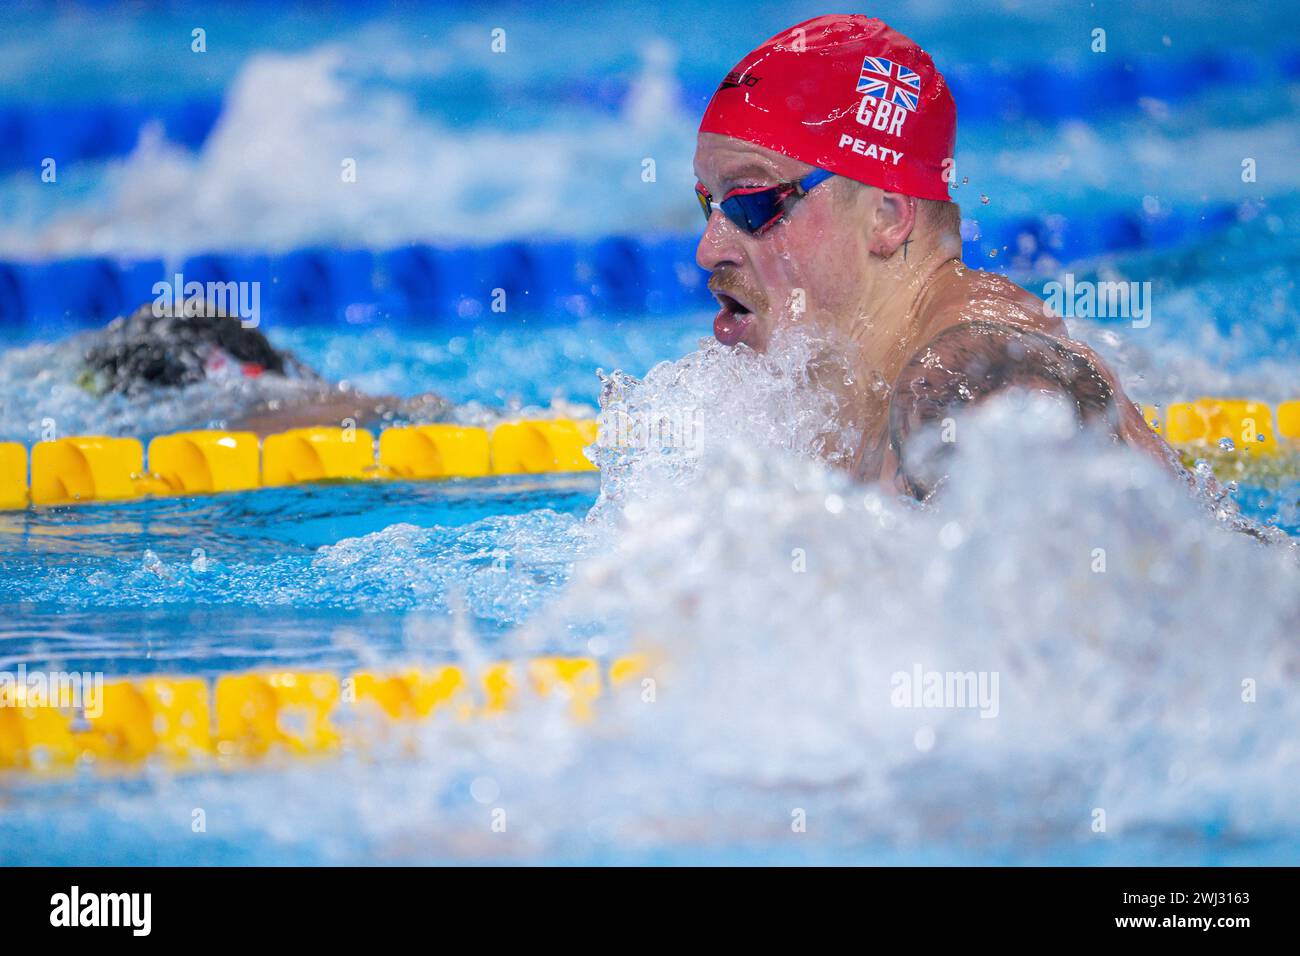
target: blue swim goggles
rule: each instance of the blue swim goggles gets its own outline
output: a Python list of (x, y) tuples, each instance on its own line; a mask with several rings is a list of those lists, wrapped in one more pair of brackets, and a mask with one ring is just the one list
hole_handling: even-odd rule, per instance
[(783, 183), (771, 187), (737, 188), (727, 193), (720, 202), (714, 202), (712, 196), (702, 184), (697, 182), (695, 192), (707, 223), (715, 209), (720, 209), (733, 224), (751, 235), (761, 235), (787, 215), (792, 204), (834, 174), (825, 169), (816, 169), (801, 180)]

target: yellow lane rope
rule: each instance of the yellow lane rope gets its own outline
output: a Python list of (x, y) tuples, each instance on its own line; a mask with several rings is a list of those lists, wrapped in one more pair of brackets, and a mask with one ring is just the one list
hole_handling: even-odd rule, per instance
[(347, 427), (301, 428), (267, 436), (261, 443), (253, 433), (210, 430), (191, 431), (156, 437), (149, 443), (147, 461), (142, 443), (135, 439), (97, 436), (70, 437), (36, 443), (29, 454), (22, 443), (0, 443), (0, 510), (81, 502), (121, 500), (153, 495), (188, 495), (289, 485), (322, 480), (426, 479), (595, 470), (581, 450), (596, 441), (596, 421), (557, 419), (502, 423), (492, 430), (443, 424), (385, 428), (377, 443), (369, 430)]
[[(71, 437), (35, 443), (30, 454), (22, 443), (0, 443), (0, 509), (137, 498), (154, 495), (190, 495), (331, 480), (471, 478), (492, 475), (595, 470), (582, 449), (596, 441), (596, 421), (559, 419), (502, 423), (491, 429), (442, 424), (393, 427), (380, 432), (378, 441), (365, 429), (337, 427), (300, 428), (268, 436), (260, 441), (253, 433), (204, 430), (158, 436), (149, 443), (147, 457), (138, 439), (95, 436)], [(1148, 424), (1176, 446), (1193, 453), (1202, 449), (1216, 455), (1226, 450), (1249, 456), (1272, 455), (1282, 451), (1300, 452), (1300, 399), (1280, 403), (1275, 411), (1265, 403), (1244, 399), (1203, 397), (1194, 401), (1142, 408)]]
[(270, 756), (328, 754), (365, 747), (376, 739), (376, 726), (415, 725), (439, 718), (457, 720), (489, 719), (518, 705), (524, 696), (557, 698), (570, 716), (580, 721), (592, 718), (595, 699), (646, 676), (647, 662), (640, 656), (615, 658), (607, 667), (590, 657), (544, 657), (492, 663), (476, 674), (458, 665), (357, 672), (342, 676), (326, 671), (256, 671), (209, 678), (159, 675), (105, 681), (102, 675), (38, 671), (0, 672), (0, 772), (62, 772), (82, 765), (126, 770), (154, 759), (173, 767), (242, 764)]
[(1158, 407), (1142, 406), (1147, 423), (1174, 445), (1193, 449), (1198, 447), (1223, 449), (1223, 440), (1231, 441), (1231, 449), (1257, 455), (1300, 450), (1300, 399), (1278, 404), (1275, 420), (1272, 409), (1265, 403), (1244, 399), (1203, 397), (1193, 402), (1169, 404), (1162, 416)]
[[(624, 657), (604, 668), (593, 658), (540, 657), (520, 662), (498, 662), (473, 675), (456, 665), (391, 672), (362, 671), (343, 676), (327, 672), (273, 671), (232, 674), (214, 678), (154, 676), (94, 682), (93, 675), (0, 674), (0, 770), (57, 771), (85, 764), (129, 768), (154, 758), (185, 766), (245, 761), (273, 754), (326, 754), (366, 744), (362, 729), (376, 723), (416, 723), (442, 715), (458, 720), (500, 714), (526, 694), (563, 697), (574, 718), (590, 718), (593, 700), (644, 673), (644, 659)], [(250, 433), (200, 431), (161, 436), (149, 443), (147, 471), (140, 442), (125, 438), (82, 437), (39, 443), (32, 449), (30, 486), (25, 446), (0, 443), (0, 504), (5, 507), (239, 490), (328, 479), (438, 478), (593, 469), (581, 450), (596, 441), (595, 421), (550, 420), (506, 423), (492, 430), (448, 425), (401, 426), (382, 431), (377, 444), (369, 432), (339, 428), (299, 429), (258, 439)], [(1149, 425), (1185, 451), (1223, 452), (1227, 438), (1233, 451), (1252, 457), (1300, 450), (1300, 400), (1281, 403), (1277, 408), (1244, 399), (1202, 398), (1192, 402), (1142, 409)]]

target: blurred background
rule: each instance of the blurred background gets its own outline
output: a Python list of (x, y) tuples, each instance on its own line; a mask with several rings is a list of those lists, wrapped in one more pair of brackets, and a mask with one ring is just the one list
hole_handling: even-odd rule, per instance
[[(268, 330), (509, 324), (546, 318), (656, 316), (701, 309), (690, 328), (707, 335), (707, 300), (692, 256), (698, 229), (691, 165), (695, 125), (718, 79), (756, 42), (825, 9), (808, 3), (639, 3), (358, 3), (19, 2), (7, 5), (0, 47), (0, 327), (11, 344), (101, 323), (147, 299), (153, 282), (180, 269), (188, 280), (261, 279)], [(1110, 255), (1112, 268), (1186, 289), (1208, 268), (1223, 279), (1186, 306), (1169, 287), (1159, 290), (1165, 332), (1196, 318), (1235, 347), (1211, 340), (1215, 364), (1295, 352), (1292, 273), (1300, 84), (1300, 12), (1286, 4), (980, 2), (924, 2), (878, 3), (870, 11), (923, 43), (949, 79), (959, 108), (958, 171), (969, 262), (1031, 279)], [(1252, 280), (1248, 311), (1231, 304), (1243, 271), (1269, 275), (1265, 285)], [(509, 293), (507, 316), (487, 313), (488, 293), (499, 286)], [(386, 385), (409, 385), (395, 372)]]

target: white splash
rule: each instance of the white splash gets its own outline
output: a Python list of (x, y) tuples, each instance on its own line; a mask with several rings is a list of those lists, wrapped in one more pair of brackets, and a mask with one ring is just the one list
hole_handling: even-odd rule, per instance
[[(0, 256), (48, 256), (99, 253), (121, 256), (165, 256), (171, 261), (201, 251), (251, 249), (273, 251), (312, 245), (383, 248), (419, 240), (478, 242), (523, 235), (599, 236), (627, 229), (681, 230), (694, 225), (688, 202), (664, 203), (665, 188), (688, 198), (692, 178), (687, 164), (657, 169), (654, 183), (642, 181), (642, 158), (691, 155), (695, 123), (676, 106), (672, 48), (661, 41), (648, 45), (643, 73), (634, 81), (623, 115), (565, 118), (561, 112), (540, 127), (454, 126), (419, 111), (411, 96), (353, 75), (347, 45), (328, 45), (299, 54), (264, 53), (251, 57), (227, 92), (220, 119), (197, 155), (172, 145), (155, 130), (146, 130), (132, 154), (109, 165), (92, 201), (52, 211), (32, 203), (33, 222), (12, 222), (0, 232)], [(577, 194), (602, 200), (576, 201)]]

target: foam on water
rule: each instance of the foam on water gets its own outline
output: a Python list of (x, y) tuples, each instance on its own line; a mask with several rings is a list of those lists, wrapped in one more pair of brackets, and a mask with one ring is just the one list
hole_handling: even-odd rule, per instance
[[(665, 184), (641, 181), (643, 156), (691, 156), (695, 129), (670, 96), (672, 59), (654, 45), (621, 116), (552, 114), (546, 126), (456, 128), (417, 110), (409, 95), (378, 89), (343, 71), (350, 52), (346, 45), (327, 45), (302, 54), (261, 54), (251, 57), (229, 90), (219, 122), (197, 155), (172, 145), (156, 130), (147, 130), (130, 157), (110, 163), (88, 201), (60, 210), (51, 223), (13, 222), (0, 233), (0, 254), (18, 256), (99, 252), (128, 256), (166, 255), (175, 264), (186, 253), (217, 249), (277, 250), (316, 244), (380, 248), (415, 240), (483, 241), (504, 236), (607, 234), (635, 222), (641, 230), (683, 229), (693, 224), (691, 205), (664, 202)], [(687, 159), (661, 174), (688, 199), (691, 182)], [(618, 201), (613, 203), (574, 202), (594, 182)], [(39, 203), (16, 204), (43, 219), (50, 211)], [(343, 162), (355, 161), (356, 181), (344, 181)]]
[[(131, 854), (169, 860), (191, 841), (159, 833), (156, 820), (170, 808), (200, 806), (231, 823), (204, 853), (222, 859), (604, 859), (762, 844), (773, 853), (866, 859), (922, 847), (946, 860), (968, 852), (1108, 853), (1170, 860), (1256, 842), (1293, 839), (1299, 829), (1293, 784), (1297, 771), (1300, 581), (1292, 543), (1267, 545), (1233, 530), (1149, 461), (1074, 428), (1055, 405), (1009, 399), (961, 420), (952, 480), (935, 503), (921, 508), (858, 485), (814, 457), (837, 400), (798, 372), (817, 347), (795, 336), (767, 358), (710, 345), (645, 377), (609, 376), (603, 414), (700, 411), (703, 440), (686, 455), (680, 447), (603, 448), (602, 499), (584, 523), (535, 512), (456, 532), (463, 557), (482, 566), (503, 542), (551, 569), (542, 589), (528, 574), (490, 595), (518, 625), (513, 634), (480, 636), (447, 593), (439, 532), (400, 526), (320, 550), (311, 565), (348, 592), (452, 607), (452, 616), (415, 612), (408, 629), (428, 647), (452, 648), (469, 662), (544, 649), (610, 655), (633, 649), (651, 657), (648, 679), (603, 703), (593, 724), (574, 723), (556, 697), (492, 722), (435, 722), (361, 757), (249, 774), (151, 777), (137, 789), (79, 786)], [(998, 675), (991, 708), (898, 707), (899, 677), (915, 670)], [(20, 803), (6, 827), (44, 814), (44, 808)], [(61, 813), (56, 832), (80, 826)], [(1103, 809), (1106, 833), (1092, 830)]]
[(147, 607), (178, 602), (201, 605), (240, 604), (252, 607), (341, 608), (364, 610), (446, 610), (448, 593), (469, 594), (482, 617), (514, 621), (538, 595), (534, 589), (547, 582), (547, 567), (555, 562), (557, 552), (572, 560), (565, 543), (574, 519), (542, 508), (519, 516), (489, 517), (460, 527), (417, 527), (403, 522), (357, 538), (346, 538), (307, 555), (291, 552), (254, 561), (250, 555), (164, 557), (147, 548), (97, 562), (92, 572), (81, 562), (59, 563), (11, 579), (7, 597), (36, 603), (66, 601), (82, 607)]
[[(1300, 749), (1284, 728), (1294, 721), (1299, 657), (1292, 637), (1300, 617), (1300, 578), (1291, 541), (1269, 547), (1209, 520), (1204, 505), (1150, 462), (1092, 435), (1079, 436), (1057, 406), (1003, 402), (963, 426), (952, 485), (932, 508), (907, 507), (800, 456), (756, 441), (758, 433), (710, 442), (699, 470), (622, 509), (618, 547), (578, 567), (572, 587), (552, 613), (628, 621), (645, 650), (665, 662), (660, 712), (638, 727), (704, 780), (735, 786), (764, 805), (774, 789), (815, 796), (839, 818), (833, 840), (874, 833), (885, 839), (946, 833), (974, 840), (1033, 831), (1062, 842), (1088, 838), (1092, 807), (1106, 809), (1111, 832), (1146, 827), (1225, 831), (1253, 837), (1298, 823), (1288, 793)], [(918, 666), (927, 671), (997, 673), (1002, 691), (995, 720), (969, 710), (912, 710), (895, 707), (893, 676)], [(1243, 681), (1274, 690), (1265, 701), (1243, 703)], [(648, 382), (643, 401), (667, 397)]]

